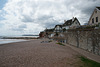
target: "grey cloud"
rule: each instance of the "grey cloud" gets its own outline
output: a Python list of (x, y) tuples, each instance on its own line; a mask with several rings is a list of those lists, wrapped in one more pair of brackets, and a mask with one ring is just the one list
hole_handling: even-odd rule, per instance
[(19, 28), (27, 28), (27, 25), (25, 24), (23, 24), (18, 27)]
[[(83, 13), (89, 15), (92, 13), (95, 8), (95, 7), (100, 6), (100, 0), (87, 0), (89, 1), (84, 1), (80, 2), (80, 4), (75, 7), (78, 9)], [(93, 2), (92, 3), (92, 1), (93, 1)]]
[(33, 18), (27, 15), (23, 15), (23, 18), (20, 18), (22, 22), (33, 22), (35, 20), (31, 19)]
[[(11, 19), (9, 18), (14, 16), (14, 17), (19, 19), (17, 19), (18, 21), (16, 22), (20, 22), (17, 24), (24, 23), (22, 22), (27, 23), (27, 22), (34, 23), (40, 25), (41, 28), (46, 28), (46, 27), (48, 28), (53, 27), (57, 24), (64, 23), (63, 20), (65, 20), (63, 19), (68, 20), (74, 16), (79, 17), (77, 18), (81, 21), (80, 22), (84, 24), (84, 23), (88, 22), (89, 18), (93, 11), (96, 6), (100, 6), (100, 0), (61, 0), (63, 1), (59, 0), (57, 1), (53, 0), (49, 1), (45, 0), (36, 0), (38, 1), (30, 0), (24, 0), (26, 1), (20, 0), (18, 3), (15, 1), (12, 3), (11, 4), (9, 0), (9, 4), (6, 6), (4, 7), (8, 9), (5, 9), (5, 12), (10, 13), (8, 12), (13, 12), (12, 13), (15, 12), (16, 15), (12, 15), (11, 13), (10, 14), (5, 14), (5, 19), (7, 20)], [(27, 26), (25, 25), (20, 25), (16, 27), (12, 27), (14, 28), (11, 30), (16, 31), (25, 31), (23, 30), (27, 28)], [(13, 24), (15, 22), (16, 24), (15, 20), (12, 20)], [(54, 17), (57, 20), (53, 20)], [(10, 1), (12, 2), (14, 0)], [(29, 27), (28, 31), (30, 29)], [(61, 20), (62, 22), (59, 21)], [(16, 9), (17, 8), (19, 9)], [(73, 14), (75, 15), (72, 15)], [(19, 17), (21, 18), (18, 18)], [(34, 29), (35, 31), (35, 28)]]
[(87, 0), (89, 1), (93, 1), (94, 2), (98, 0)]
[(49, 22), (44, 24), (46, 25), (43, 27), (48, 28), (54, 28), (56, 24), (60, 24), (57, 22), (52, 22), (54, 23)]
[(37, 19), (41, 21), (42, 19), (42, 21), (47, 20), (53, 18), (53, 16), (48, 15), (45, 15), (41, 16)]
[(21, 32), (25, 30), (22, 28), (14, 28), (11, 30), (16, 31), (20, 31)]
[(1, 28), (5, 25), (3, 23), (0, 23), (0, 28)]
[(15, 31), (24, 31), (24, 29), (28, 27), (27, 26), (26, 24), (21, 24), (23, 25), (19, 25), (18, 27), (12, 27), (12, 30)]
[(46, 20), (44, 23), (40, 24), (45, 28), (54, 28), (55, 24), (56, 25), (61, 23), (57, 20), (50, 19)]
[(95, 6), (93, 7), (89, 7), (85, 9), (82, 9), (82, 12), (87, 14), (91, 14), (95, 8)]

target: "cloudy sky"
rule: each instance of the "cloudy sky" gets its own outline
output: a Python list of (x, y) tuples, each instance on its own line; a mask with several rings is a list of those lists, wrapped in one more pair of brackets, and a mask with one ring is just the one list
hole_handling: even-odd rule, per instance
[(31, 34), (38, 34), (38, 33), (46, 28), (51, 28), (55, 26), (56, 24), (60, 24), (64, 23), (64, 20), (68, 20), (72, 18), (73, 16), (78, 18), (81, 24), (83, 24), (87, 22), (88, 22), (89, 18), (91, 15), (91, 14), (96, 6), (100, 6), (100, 0), (0, 0), (0, 35), (14, 35)]

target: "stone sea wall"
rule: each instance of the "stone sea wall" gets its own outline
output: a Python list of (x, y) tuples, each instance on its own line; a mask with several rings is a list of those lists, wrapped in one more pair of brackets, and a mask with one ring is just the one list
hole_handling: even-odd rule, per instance
[(75, 46), (79, 48), (81, 48), (88, 51), (92, 52), (92, 53), (100, 55), (100, 30), (95, 30), (91, 29), (93, 30), (70, 30), (66, 33), (67, 37), (66, 35), (67, 39), (67, 43), (69, 43), (71, 45)]
[[(68, 43), (69, 44), (77, 47), (85, 50), (91, 52), (95, 54), (100, 55), (100, 30), (98, 29), (99, 30), (89, 29), (83, 29), (79, 30), (68, 30), (67, 33), (64, 33), (65, 37), (61, 38), (61, 40), (58, 36), (59, 42), (60, 40), (64, 42), (66, 39), (66, 43)], [(57, 36), (56, 39), (57, 41)]]

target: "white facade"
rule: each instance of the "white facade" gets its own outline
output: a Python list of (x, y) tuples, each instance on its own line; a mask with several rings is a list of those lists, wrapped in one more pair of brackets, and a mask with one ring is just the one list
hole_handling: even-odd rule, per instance
[(62, 27), (58, 26), (54, 29), (57, 30), (61, 30), (61, 28)]
[(79, 20), (75, 20), (73, 24), (70, 26), (80, 26), (79, 22), (77, 21)]
[(78, 19), (73, 17), (72, 22), (69, 23), (72, 25), (67, 25), (62, 28), (64, 29), (65, 28), (66, 29), (79, 27), (80, 25), (80, 21), (79, 23)]
[(62, 29), (59, 25), (55, 27), (54, 32), (61, 32), (62, 30)]
[(96, 8), (90, 18), (88, 23), (90, 24), (88, 25), (92, 25), (100, 23), (100, 10), (97, 8)]
[(65, 26), (61, 28), (65, 29), (63, 28), (68, 29), (69, 29), (69, 26)]
[(50, 37), (54, 37), (55, 34), (53, 32), (50, 36)]
[(75, 26), (75, 28), (80, 26), (80, 24), (78, 20), (75, 20), (71, 26), (69, 27), (74, 28)]

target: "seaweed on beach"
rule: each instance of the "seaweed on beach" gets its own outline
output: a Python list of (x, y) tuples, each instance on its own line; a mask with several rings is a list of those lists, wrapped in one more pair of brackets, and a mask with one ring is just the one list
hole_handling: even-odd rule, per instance
[(55, 43), (63, 46), (65, 46), (65, 45), (59, 42), (60, 43)]

